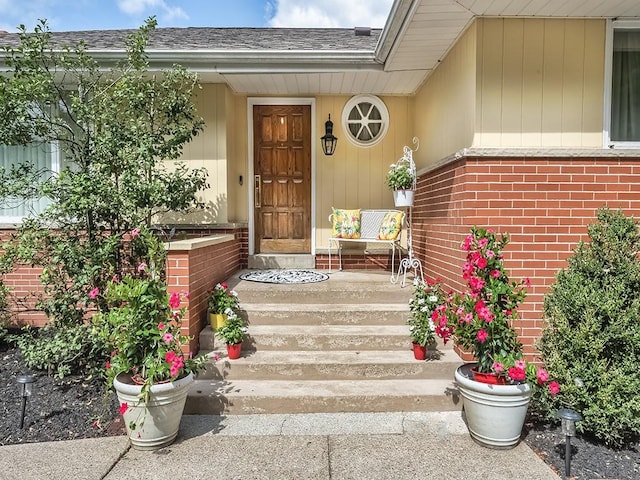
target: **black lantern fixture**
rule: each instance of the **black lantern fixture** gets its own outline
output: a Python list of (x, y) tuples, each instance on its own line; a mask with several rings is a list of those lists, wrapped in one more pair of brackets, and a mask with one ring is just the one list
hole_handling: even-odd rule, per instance
[(335, 150), (338, 138), (333, 135), (333, 123), (330, 118), (330, 113), (329, 118), (327, 122), (325, 122), (325, 135), (321, 137), (322, 148), (325, 155), (330, 156), (335, 152)]
[(33, 389), (35, 380), (35, 376), (31, 374), (27, 374), (25, 375), (19, 375), (16, 379), (20, 393), (21, 399), (21, 408), (20, 429), (22, 429), (24, 425), (24, 421), (26, 406), (27, 399), (33, 394)]
[(571, 450), (571, 443), (570, 441), (571, 437), (576, 435), (576, 422), (581, 421), (582, 419), (581, 415), (572, 409), (564, 408), (558, 411), (557, 415), (561, 420), (561, 426), (562, 432), (565, 436), (565, 475), (568, 479), (570, 476)]

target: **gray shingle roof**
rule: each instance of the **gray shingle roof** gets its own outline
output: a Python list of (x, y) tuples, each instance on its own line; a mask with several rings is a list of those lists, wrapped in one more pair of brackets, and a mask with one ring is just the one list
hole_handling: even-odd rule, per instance
[[(355, 35), (355, 29), (299, 28), (214, 28), (191, 27), (187, 28), (158, 28), (151, 35), (148, 50), (180, 51), (185, 50), (219, 50), (223, 51), (246, 50), (262, 51), (266, 50), (279, 51), (295, 50), (304, 51), (374, 51), (382, 29), (371, 29), (371, 35)], [(81, 41), (85, 42), (89, 50), (124, 50), (124, 39), (135, 30), (95, 30), (91, 31), (51, 32), (54, 45), (74, 45)], [(18, 35), (13, 33), (0, 34), (0, 46), (5, 45), (17, 46), (18, 42)]]

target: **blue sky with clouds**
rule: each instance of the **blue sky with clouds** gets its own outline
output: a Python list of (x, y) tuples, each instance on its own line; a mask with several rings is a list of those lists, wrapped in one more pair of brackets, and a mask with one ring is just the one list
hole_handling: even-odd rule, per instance
[(31, 31), (38, 19), (47, 19), (50, 29), (56, 31), (126, 28), (138, 28), (149, 15), (156, 15), (160, 27), (210, 26), (215, 27), (242, 26), (247, 27), (350, 27), (360, 26), (383, 27), (394, 0), (20, 0), (0, 0), (0, 30), (15, 32), (18, 25), (23, 24)]

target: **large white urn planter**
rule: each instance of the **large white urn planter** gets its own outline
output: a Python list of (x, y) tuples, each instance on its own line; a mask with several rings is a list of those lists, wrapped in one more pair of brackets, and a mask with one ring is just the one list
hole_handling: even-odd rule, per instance
[(522, 429), (532, 393), (529, 384), (490, 385), (473, 380), (473, 375), (471, 370), (476, 364), (466, 364), (455, 370), (455, 379), (462, 397), (467, 426), (471, 436), (478, 443), (486, 447), (496, 449), (509, 449), (514, 447), (519, 443)]
[[(155, 450), (171, 444), (176, 438), (190, 385), (194, 380), (193, 374), (171, 382), (162, 383), (151, 386), (149, 400), (145, 403), (141, 402), (139, 396), (143, 387), (133, 382), (130, 375), (120, 373), (114, 380), (114, 386), (120, 404), (126, 403), (128, 407), (123, 416), (132, 447), (139, 450)], [(136, 428), (130, 428), (134, 423)]]

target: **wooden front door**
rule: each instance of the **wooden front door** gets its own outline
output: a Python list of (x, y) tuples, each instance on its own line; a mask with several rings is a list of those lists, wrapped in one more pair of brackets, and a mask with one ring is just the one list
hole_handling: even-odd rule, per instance
[(254, 137), (254, 169), (255, 253), (311, 253), (311, 109), (309, 105), (255, 105), (253, 113)]

